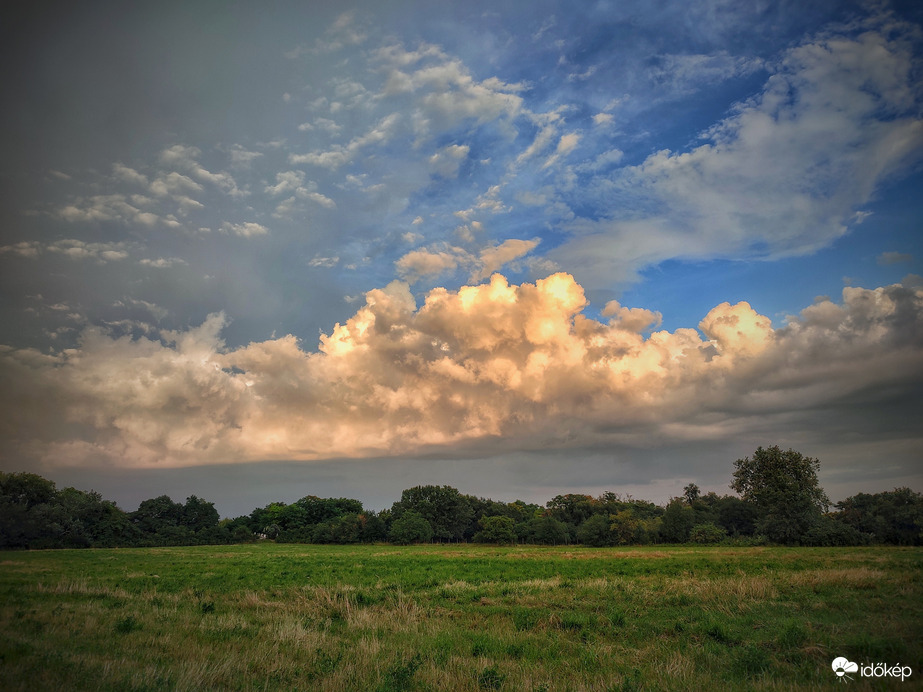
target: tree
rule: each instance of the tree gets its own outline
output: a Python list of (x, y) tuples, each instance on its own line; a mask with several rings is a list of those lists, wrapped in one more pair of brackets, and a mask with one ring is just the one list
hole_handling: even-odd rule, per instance
[(752, 536), (755, 530), (755, 523), (757, 519), (757, 511), (753, 504), (731, 495), (720, 497), (715, 506), (718, 518), (717, 524), (725, 529), (727, 533), (733, 536)]
[(138, 509), (130, 515), (132, 521), (143, 533), (153, 534), (167, 527), (174, 527), (182, 524), (185, 512), (184, 505), (173, 502), (169, 496), (163, 495), (156, 498), (148, 499), (141, 502)]
[(412, 510), (407, 510), (398, 518), (393, 521), (389, 536), (391, 542), (400, 545), (407, 545), (413, 543), (428, 542), (433, 539), (434, 531), (428, 520), (419, 513)]
[(474, 513), (467, 498), (452, 486), (436, 486), (428, 485), (413, 487), (402, 492), (401, 500), (392, 506), (392, 514), (397, 520), (406, 512), (413, 511), (425, 518), (433, 530), (433, 538), (438, 541), (454, 541), (463, 540), (468, 529), (474, 518)]
[(551, 516), (536, 517), (521, 525), (521, 538), (526, 541), (546, 545), (560, 545), (569, 543), (569, 535), (566, 525)]
[(923, 495), (906, 487), (894, 489), (896, 490), (872, 494), (860, 493), (835, 504), (840, 511), (834, 515), (836, 519), (862, 533), (870, 534), (876, 542), (904, 545), (920, 545), (923, 541)]
[(476, 542), (487, 543), (494, 543), (507, 545), (516, 543), (517, 537), (514, 529), (515, 523), (512, 518), (505, 516), (492, 516), (488, 517), (482, 517), (478, 522), (482, 530), (475, 534), (474, 539)]
[(693, 509), (687, 505), (684, 498), (672, 498), (664, 511), (660, 528), (660, 533), (663, 540), (669, 543), (681, 543), (687, 541), (694, 522), (695, 515)]
[(197, 532), (217, 526), (220, 519), (219, 515), (213, 504), (193, 495), (188, 497), (183, 508), (182, 524), (191, 530)]
[(771, 540), (782, 543), (798, 543), (812, 525), (819, 521), (830, 503), (817, 478), (820, 462), (793, 450), (783, 451), (777, 446), (766, 448), (759, 447), (752, 457), (746, 457), (735, 462), (734, 480), (730, 486), (741, 495), (745, 501), (752, 502), (758, 511), (757, 530)]
[(598, 547), (613, 545), (615, 538), (610, 529), (610, 517), (601, 514), (597, 514), (590, 517), (579, 526), (577, 530), (577, 537), (580, 542), (586, 545)]
[(700, 497), (700, 489), (696, 484), (692, 483), (684, 487), (684, 497), (687, 503), (692, 507)]

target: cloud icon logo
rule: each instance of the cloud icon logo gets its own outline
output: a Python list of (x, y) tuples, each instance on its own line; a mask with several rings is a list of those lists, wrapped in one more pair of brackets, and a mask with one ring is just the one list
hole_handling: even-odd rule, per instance
[(845, 674), (858, 672), (859, 667), (855, 662), (851, 662), (844, 657), (836, 657), (832, 663), (832, 668), (836, 675), (841, 679), (845, 678), (850, 679), (852, 678)]

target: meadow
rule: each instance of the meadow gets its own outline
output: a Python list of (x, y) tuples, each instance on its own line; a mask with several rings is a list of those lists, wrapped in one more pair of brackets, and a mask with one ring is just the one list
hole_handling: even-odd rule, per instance
[(853, 661), (910, 665), (911, 679), (870, 681), (855, 674), (849, 689), (919, 689), (923, 671), (923, 549), (890, 547), (822, 548), (657, 546), (632, 548), (430, 545), (400, 547), (385, 545), (316, 546), (261, 543), (248, 545), (9, 552), (0, 555), (0, 690), (547, 690), (843, 689), (830, 664), (838, 655)]

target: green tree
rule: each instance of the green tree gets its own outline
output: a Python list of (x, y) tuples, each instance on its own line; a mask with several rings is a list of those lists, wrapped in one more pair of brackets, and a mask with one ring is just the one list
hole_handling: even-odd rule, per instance
[(757, 530), (771, 540), (781, 543), (798, 543), (810, 528), (820, 520), (830, 503), (817, 478), (820, 462), (791, 449), (784, 451), (778, 446), (766, 448), (759, 447), (752, 457), (746, 457), (735, 462), (734, 480), (730, 486), (741, 495), (745, 501), (752, 502), (758, 511)]
[(158, 497), (145, 500), (141, 502), (138, 509), (130, 515), (131, 520), (138, 528), (142, 532), (146, 534), (154, 534), (167, 527), (174, 527), (182, 525), (185, 513), (183, 504), (173, 502), (169, 496), (163, 495)]
[(361, 515), (362, 523), (360, 533), (360, 538), (361, 542), (370, 543), (387, 540), (387, 526), (383, 518), (377, 513), (373, 511), (366, 511)]
[(687, 541), (694, 522), (695, 515), (693, 509), (689, 507), (684, 498), (672, 498), (664, 511), (660, 528), (661, 539), (669, 543), (682, 543)]
[(394, 503), (391, 511), (396, 520), (409, 511), (416, 512), (428, 521), (433, 531), (433, 538), (437, 541), (454, 541), (463, 540), (474, 518), (474, 513), (467, 498), (456, 489), (448, 485), (440, 486), (427, 485), (414, 487), (403, 491), (400, 501)]
[(609, 517), (601, 514), (597, 514), (590, 517), (579, 526), (577, 530), (577, 537), (580, 542), (586, 545), (598, 547), (604, 546), (613, 545), (615, 537), (610, 528), (610, 521)]
[(217, 526), (220, 519), (219, 515), (213, 504), (193, 495), (188, 497), (183, 508), (182, 517), (182, 524), (191, 530), (197, 532)]
[(434, 534), (433, 529), (428, 520), (419, 513), (412, 510), (405, 510), (398, 519), (393, 521), (389, 535), (391, 542), (400, 545), (406, 545), (414, 543), (428, 542), (432, 540)]
[(835, 504), (839, 511), (833, 515), (836, 519), (862, 533), (870, 534), (875, 542), (903, 545), (920, 545), (923, 541), (923, 495), (903, 486), (894, 490), (873, 494), (860, 493)]
[(566, 525), (551, 516), (538, 516), (524, 524), (518, 525), (520, 539), (527, 542), (547, 545), (562, 545), (570, 542), (570, 537)]
[(517, 537), (514, 529), (515, 523), (511, 517), (503, 516), (491, 516), (489, 517), (482, 517), (478, 522), (481, 529), (474, 537), (475, 542), (486, 543), (493, 543), (507, 545), (516, 543)]
[(717, 523), (731, 536), (753, 536), (755, 529), (755, 524), (758, 514), (755, 506), (751, 503), (745, 501), (738, 497), (731, 495), (727, 495), (718, 499), (714, 506), (717, 513)]

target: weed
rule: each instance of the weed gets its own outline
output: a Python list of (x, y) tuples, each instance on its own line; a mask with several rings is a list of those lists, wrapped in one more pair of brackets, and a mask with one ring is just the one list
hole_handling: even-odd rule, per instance
[(133, 615), (129, 615), (118, 620), (115, 625), (115, 631), (121, 634), (127, 634), (141, 629), (141, 625)]
[(485, 690), (500, 690), (507, 676), (498, 670), (496, 666), (491, 666), (485, 668), (478, 673), (477, 678), (477, 683), (479, 688)]
[(771, 668), (772, 662), (767, 652), (763, 649), (752, 644), (748, 644), (739, 648), (734, 654), (733, 665), (735, 672), (739, 673), (741, 677), (753, 677), (761, 674)]
[(377, 692), (397, 692), (413, 689), (415, 685), (414, 676), (422, 664), (422, 659), (419, 654), (416, 654), (408, 660), (396, 663), (387, 670), (381, 683), (377, 688)]

